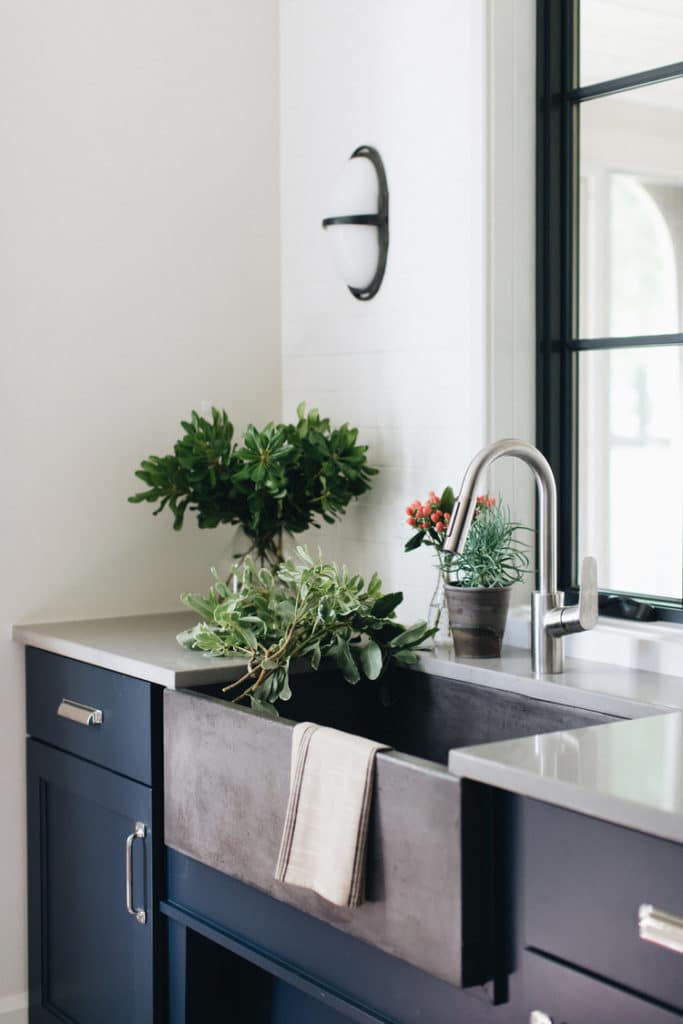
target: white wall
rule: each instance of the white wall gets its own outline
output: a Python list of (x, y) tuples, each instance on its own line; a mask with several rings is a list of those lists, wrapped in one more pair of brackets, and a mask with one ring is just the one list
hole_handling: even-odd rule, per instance
[[(401, 614), (407, 619), (425, 616), (436, 573), (427, 550), (403, 555), (405, 504), (458, 479), (470, 457), (484, 441), (487, 424), (485, 389), (485, 95), (486, 5), (479, 0), (346, 0), (342, 4), (313, 0), (281, 0), (281, 151), (283, 412), (288, 417), (302, 398), (318, 405), (335, 420), (351, 420), (369, 445), (371, 461), (382, 469), (372, 491), (354, 506), (341, 523), (319, 535), (326, 553), (364, 571), (378, 569), (387, 587), (404, 589), (406, 597)], [(354, 299), (334, 273), (320, 219), (335, 212), (329, 209), (334, 183), (353, 149), (362, 143), (376, 146), (386, 163), (390, 195), (390, 247), (387, 273), (379, 295), (367, 304)]]
[[(533, 432), (532, 372), (533, 0), (506, 4), (476, 0), (343, 0), (263, 0), (133, 1), (26, 0), (0, 5), (0, 414), (5, 490), (1, 535), (0, 655), (5, 701), (0, 732), (0, 817), (8, 824), (0, 856), (0, 1018), (22, 1004), (25, 987), (23, 705), (20, 651), (9, 640), (9, 623), (171, 609), (181, 590), (205, 585), (205, 568), (231, 550), (230, 531), (173, 530), (144, 507), (126, 505), (138, 459), (173, 443), (179, 418), (193, 407), (224, 404), (239, 424), (292, 413), (301, 398), (359, 426), (382, 476), (340, 525), (307, 538), (364, 571), (379, 568), (387, 586), (406, 590), (405, 618), (424, 616), (435, 578), (428, 551), (403, 555), (405, 503), (459, 478), (472, 453), (493, 435)], [(336, 177), (359, 143), (375, 144), (386, 161), (391, 197), (391, 242), (387, 275), (380, 294), (369, 304), (355, 301), (335, 275), (319, 220), (327, 215)], [(528, 501), (528, 486), (512, 477), (513, 503)]]
[[(535, 0), (515, 0), (514, 4), (493, 0), (488, 4), (487, 121), (487, 142), (488, 214), (486, 283), (488, 319), (487, 332), (487, 439), (517, 437), (535, 444), (535, 126), (536, 87), (535, 64)], [(502, 494), (519, 522), (533, 526), (535, 518), (534, 482), (530, 470), (517, 460), (503, 460), (493, 468), (491, 486), (493, 493)], [(515, 602), (527, 602), (534, 583), (532, 576), (516, 588)]]
[(132, 472), (143, 455), (170, 448), (180, 417), (207, 402), (223, 404), (240, 424), (280, 414), (278, 239), (277, 0), (145, 0), (50, 0), (0, 3), (0, 433), (2, 448), (2, 529), (0, 533), (0, 665), (4, 704), (0, 720), (0, 819), (4, 823), (0, 858), (0, 1012), (21, 1003), (25, 987), (23, 679), (20, 652), (10, 641), (10, 623), (172, 609), (181, 590), (205, 585), (205, 569), (230, 548), (230, 532), (198, 530), (192, 525), (175, 535), (168, 520), (152, 520), (151, 508), (125, 504), (135, 484)]

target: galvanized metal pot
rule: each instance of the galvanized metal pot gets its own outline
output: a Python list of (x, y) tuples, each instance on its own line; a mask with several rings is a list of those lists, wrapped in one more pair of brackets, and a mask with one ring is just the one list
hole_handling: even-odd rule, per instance
[(492, 658), (500, 656), (502, 643), (510, 602), (511, 586), (498, 588), (466, 587), (446, 584), (445, 589), (450, 628), (456, 655), (460, 657), (481, 658)]

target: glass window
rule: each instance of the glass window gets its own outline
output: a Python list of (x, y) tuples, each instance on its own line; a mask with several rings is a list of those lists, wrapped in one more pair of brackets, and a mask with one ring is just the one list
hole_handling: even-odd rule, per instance
[(683, 280), (683, 79), (677, 79), (675, 91), (669, 82), (585, 102), (580, 108), (580, 171), (579, 194), (581, 207), (579, 313), (579, 333), (582, 338), (621, 337), (677, 333), (681, 331)]
[(683, 3), (679, 0), (581, 0), (580, 13), (580, 85), (586, 85), (634, 74), (680, 61), (683, 50)]
[(596, 555), (601, 593), (627, 595), (633, 602), (611, 602), (613, 613), (661, 617), (683, 622), (683, 0), (539, 0), (539, 89), (538, 320), (539, 442), (557, 475), (560, 501), (560, 586), (574, 588), (582, 556)]
[(683, 346), (650, 347), (581, 352), (579, 370), (579, 548), (597, 557), (602, 589), (680, 600), (682, 594), (683, 526)]

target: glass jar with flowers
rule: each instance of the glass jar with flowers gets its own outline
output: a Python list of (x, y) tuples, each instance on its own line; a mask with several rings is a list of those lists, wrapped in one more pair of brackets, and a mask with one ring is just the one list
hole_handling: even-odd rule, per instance
[(445, 580), (441, 564), (441, 547), (454, 505), (454, 494), (451, 487), (446, 487), (439, 497), (432, 489), (426, 501), (414, 500), (406, 509), (407, 523), (415, 531), (406, 543), (404, 550), (408, 552), (422, 546), (431, 547), (435, 550), (436, 574), (436, 584), (428, 610), (427, 623), (429, 628), (437, 630), (430, 641), (433, 647), (449, 642), (448, 618), (444, 585)]

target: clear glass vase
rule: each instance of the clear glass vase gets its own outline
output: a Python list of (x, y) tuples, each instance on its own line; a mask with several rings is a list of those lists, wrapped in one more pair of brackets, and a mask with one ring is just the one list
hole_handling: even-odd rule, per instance
[(427, 623), (429, 628), (436, 628), (436, 632), (429, 642), (432, 650), (436, 650), (441, 645), (448, 645), (451, 641), (443, 575), (440, 566), (437, 566), (437, 582), (428, 608)]

